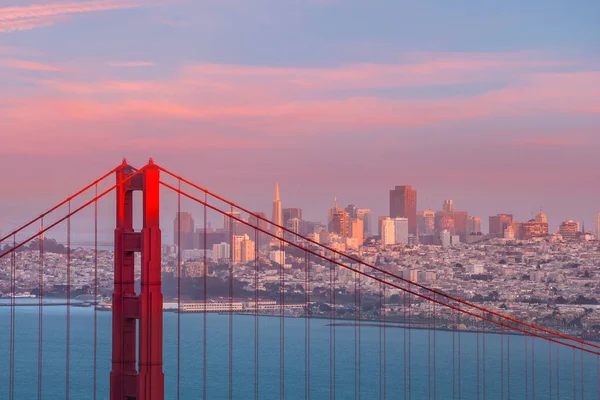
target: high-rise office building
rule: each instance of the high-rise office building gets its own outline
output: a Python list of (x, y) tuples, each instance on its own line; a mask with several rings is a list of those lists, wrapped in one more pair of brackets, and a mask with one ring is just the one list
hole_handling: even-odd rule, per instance
[(563, 239), (568, 240), (572, 240), (576, 238), (579, 231), (579, 223), (569, 220), (570, 221), (566, 221), (562, 222), (559, 228), (559, 232)]
[[(274, 199), (273, 204), (272, 213), (272, 217), (271, 221), (276, 225), (283, 226), (283, 220), (281, 203), (278, 183), (276, 182)], [(271, 230), (275, 235), (277, 237), (282, 237), (283, 230), (274, 226), (273, 225)]]
[(448, 212), (452, 212), (453, 210), (453, 201), (451, 200), (444, 200), (443, 207), (443, 211)]
[(298, 218), (292, 218), (288, 219), (285, 225), (286, 229), (294, 233), (286, 232), (284, 236), (285, 238), (293, 243), (298, 243), (299, 241), (298, 235), (302, 234), (302, 221)]
[(356, 218), (361, 219), (363, 222), (363, 237), (366, 238), (371, 236), (372, 235), (371, 228), (371, 210), (366, 208), (360, 208), (358, 209), (357, 210), (357, 214)]
[(345, 211), (348, 212), (350, 218), (353, 219), (357, 218), (357, 214), (358, 210), (356, 206), (352, 204), (346, 207)]
[(235, 235), (240, 234), (239, 230), (241, 223), (233, 218), (241, 219), (241, 216), (240, 212), (234, 211), (227, 211), (223, 216), (223, 229), (229, 233)]
[(381, 242), (383, 246), (395, 244), (395, 223), (393, 219), (389, 217), (385, 217), (381, 222)]
[(337, 197), (335, 195), (334, 198), (334, 203), (333, 207), (328, 209), (328, 224), (331, 222), (334, 214), (339, 211), (344, 211), (342, 208), (338, 207)]
[(408, 244), (408, 235), (409, 237), (408, 228), (408, 218), (393, 218), (394, 226), (394, 231), (395, 243)]
[(390, 218), (408, 218), (409, 234), (416, 235), (417, 233), (417, 192), (410, 187), (412, 186), (396, 186), (394, 189), (390, 190)]
[(186, 250), (193, 249), (194, 239), (193, 235), (194, 229), (194, 222), (191, 212), (180, 212), (176, 214), (173, 225), (173, 233), (174, 231), (173, 244), (180, 244), (181, 250)]
[(302, 220), (302, 209), (300, 208), (283, 208), (282, 211), (283, 225), (285, 226), (290, 219), (295, 218), (299, 220)]
[(508, 226), (512, 226), (513, 220), (513, 216), (510, 214), (500, 214), (489, 217), (489, 235), (499, 237), (504, 237), (504, 231)]
[(364, 239), (364, 221), (360, 219), (356, 218), (355, 218), (351, 220), (351, 237), (357, 240), (360, 246), (361, 244), (362, 246)]
[(418, 227), (418, 231), (419, 235), (428, 235), (433, 233), (435, 229), (435, 212), (429, 209), (429, 210), (420, 211), (418, 214), (417, 223)]
[(351, 221), (347, 212), (343, 209), (339, 209), (334, 212), (331, 220), (328, 227), (329, 232), (338, 234), (343, 238), (350, 237), (350, 229), (351, 231), (350, 221)]
[(470, 217), (468, 218), (467, 227), (467, 234), (477, 234), (481, 233), (481, 219), (478, 217)]

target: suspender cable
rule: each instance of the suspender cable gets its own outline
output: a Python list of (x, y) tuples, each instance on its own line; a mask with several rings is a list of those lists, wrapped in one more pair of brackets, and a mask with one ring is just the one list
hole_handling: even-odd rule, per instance
[(507, 337), (507, 399), (510, 400), (511, 396), (511, 372), (510, 355), (511, 351), (510, 344), (511, 334), (508, 334)]
[(573, 399), (575, 400), (577, 399), (576, 374), (576, 353), (574, 348), (573, 351)]
[(428, 355), (428, 400), (431, 400), (432, 389), (431, 386), (431, 379), (432, 375), (431, 370), (431, 327), (432, 329), (431, 320), (432, 314), (431, 310), (431, 305), (430, 305), (425, 306), (429, 309), (429, 315), (428, 317), (426, 313), (427, 320), (427, 324), (428, 344), (428, 351), (427, 349)]
[[(559, 354), (559, 346), (555, 344), (556, 355), (555, 360), (556, 358), (556, 387), (557, 385), (556, 391), (557, 395), (556, 396), (557, 400), (560, 400), (560, 383)], [(600, 363), (599, 365), (599, 371), (600, 369)], [(600, 395), (597, 397), (600, 398)]]
[[(357, 362), (358, 376), (358, 399), (362, 398), (361, 397), (361, 334), (362, 307), (362, 293), (361, 276), (362, 275), (358, 274), (358, 290), (357, 294), (358, 298), (358, 319), (357, 323), (358, 327), (358, 331), (357, 344), (358, 350), (357, 354), (358, 358)], [(334, 350), (335, 350), (335, 337), (336, 329), (334, 326)], [(335, 290), (334, 292), (334, 305), (335, 303)], [(334, 365), (334, 377), (336, 370)], [(335, 277), (335, 266), (334, 268), (334, 279)], [(334, 352), (334, 360), (336, 355), (335, 351)], [(338, 314), (333, 314), (336, 316)]]
[[(259, 389), (258, 385), (259, 381), (259, 312), (258, 314), (259, 306), (259, 295), (258, 291), (259, 285), (259, 245), (258, 243), (259, 239), (258, 230), (255, 229), (255, 265), (254, 276), (255, 296), (254, 300), (255, 304), (254, 314), (255, 318), (254, 323), (254, 334), (255, 338), (254, 345), (254, 388), (255, 400), (259, 400)], [(257, 224), (258, 226), (258, 219)]]
[(387, 315), (386, 304), (387, 304), (386, 297), (386, 288), (387, 284), (383, 284), (383, 306), (382, 308), (383, 322), (383, 370), (384, 368), (383, 375), (383, 385), (384, 390), (383, 399), (386, 400), (387, 398), (387, 327), (386, 323), (387, 319)]
[[(230, 241), (231, 245), (230, 248), (229, 271), (229, 360), (229, 399), (233, 399), (233, 312), (232, 308), (233, 302), (233, 262), (234, 256), (238, 257), (235, 253), (233, 238), (234, 232), (234, 220), (230, 217), (229, 221), (230, 237)], [(230, 208), (230, 216), (233, 216), (233, 207)]]
[[(177, 399), (180, 400), (180, 380), (181, 350), (180, 344), (181, 336), (181, 195), (178, 191), (177, 206), (177, 277), (177, 347)], [(181, 181), (178, 179), (178, 187), (181, 191)]]
[[(94, 305), (97, 305), (98, 291), (98, 200), (94, 201)], [(93, 340), (94, 344), (93, 357), (93, 400), (96, 400), (97, 384), (97, 307), (94, 307), (94, 334)], [(95, 197), (97, 198), (98, 194), (98, 186), (96, 183), (95, 188)]]
[(403, 385), (404, 399), (408, 399), (407, 392), (407, 334), (407, 309), (406, 292), (403, 292), (403, 374)]
[(410, 293), (408, 293), (408, 376), (409, 380), (408, 385), (408, 399), (410, 400), (412, 397), (412, 377), (411, 364), (412, 364), (411, 360), (412, 350), (411, 341), (412, 333), (411, 324), (412, 324), (411, 320), (412, 298)]
[(459, 326), (457, 337), (458, 357), (457, 370), (458, 368), (458, 400), (461, 400), (461, 328), (462, 328), (460, 320), (461, 316), (459, 312), (457, 315), (457, 319)]
[(486, 341), (485, 326), (485, 322), (481, 321), (482, 329), (482, 369), (483, 391), (483, 400), (487, 399), (486, 398)]
[(549, 399), (552, 400), (553, 391), (552, 370), (553, 365), (552, 360), (552, 342), (548, 342), (549, 361), (548, 365), (549, 377), (548, 381), (549, 383)]
[(207, 250), (207, 192), (204, 195), (203, 220), (203, 245), (204, 249), (203, 256), (203, 262), (204, 266), (203, 271), (203, 344), (203, 399), (207, 400), (207, 307), (206, 309), (207, 301), (207, 273), (208, 269)]
[[(16, 320), (15, 316), (16, 310), (15, 304), (16, 280), (16, 252), (11, 252), (11, 274), (10, 291), (11, 295), (10, 306), (11, 310), (10, 311), (10, 372), (9, 395), (9, 400), (14, 400), (15, 378), (15, 326)], [(16, 235), (13, 235), (13, 249), (16, 245)]]
[(378, 329), (378, 347), (379, 365), (378, 363), (379, 371), (379, 399), (381, 400), (383, 397), (383, 377), (382, 354), (383, 349), (382, 342), (382, 320), (381, 316), (382, 306), (382, 300), (383, 284), (384, 283), (380, 282), (379, 287), (379, 296)]
[(358, 398), (358, 387), (359, 383), (358, 370), (359, 355), (358, 354), (359, 350), (358, 349), (358, 278), (359, 274), (354, 273), (354, 330), (354, 396), (355, 400), (359, 399)]
[(535, 400), (535, 355), (534, 357), (535, 351), (534, 352), (535, 342), (535, 337), (531, 336), (531, 356), (532, 382), (532, 400)]
[[(436, 321), (437, 316), (436, 315), (436, 304), (434, 301), (433, 306), (433, 396), (434, 400), (438, 397), (437, 396), (436, 366), (436, 330), (437, 326)], [(436, 297), (434, 293), (434, 300), (435, 298)]]
[(581, 391), (581, 399), (584, 399), (584, 353), (582, 352), (580, 352), (580, 371)]
[[(284, 316), (285, 292), (284, 271), (285, 257), (283, 251), (283, 242), (279, 240), (280, 260), (280, 269), (279, 267), (280, 275), (280, 399), (285, 399), (285, 346), (284, 342), (285, 338), (285, 320)], [(280, 231), (282, 237), (284, 232)]]
[(501, 357), (501, 364), (500, 368), (501, 372), (501, 400), (504, 400), (504, 394), (505, 390), (504, 383), (504, 329), (502, 326), (500, 337), (500, 343), (501, 353), (500, 351)]
[(525, 366), (524, 370), (525, 374), (525, 396), (526, 400), (528, 399), (528, 392), (529, 394), (528, 387), (528, 368), (529, 370), (528, 361), (528, 336), (526, 336), (522, 339), (524, 340), (525, 348), (524, 354), (525, 356)]
[(335, 399), (335, 328), (334, 324), (335, 308), (335, 299), (334, 276), (334, 270), (333, 263), (330, 262), (330, 400)]
[[(42, 350), (43, 328), (43, 286), (44, 264), (44, 254), (43, 237), (40, 233), (39, 240), (39, 294), (38, 327), (39, 331), (38, 336), (38, 400), (42, 400)], [(43, 232), (44, 230), (43, 216), (40, 220), (40, 231)]]
[[(70, 322), (71, 294), (71, 243), (70, 239), (71, 235), (71, 221), (70, 216), (67, 220), (67, 303), (66, 334), (66, 394), (65, 396), (66, 400), (69, 400), (70, 362)], [(68, 209), (69, 215), (71, 212), (71, 201), (68, 201)]]
[(475, 320), (476, 327), (477, 341), (476, 339), (477, 350), (476, 354), (477, 362), (477, 377), (476, 381), (477, 399), (479, 400), (480, 396), (480, 340), (479, 327), (480, 323), (479, 320)]
[(306, 313), (304, 323), (305, 321), (305, 391), (305, 398), (306, 400), (310, 399), (310, 317), (309, 313), (310, 303), (310, 292), (309, 294), (310, 287), (309, 278), (310, 280), (309, 265), (309, 257), (307, 252), (305, 252), (305, 283), (304, 287), (305, 297), (305, 303)]

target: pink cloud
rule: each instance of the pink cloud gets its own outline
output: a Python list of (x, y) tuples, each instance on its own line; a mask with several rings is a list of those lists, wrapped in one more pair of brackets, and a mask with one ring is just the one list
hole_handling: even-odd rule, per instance
[(98, 1), (69, 2), (32, 5), (0, 8), (0, 32), (9, 32), (27, 30), (49, 26), (65, 21), (71, 16), (77, 14), (104, 11), (145, 7), (160, 4), (158, 0), (154, 1), (132, 0), (96, 0)]
[(54, 72), (63, 71), (63, 69), (55, 66), (29, 61), (13, 59), (0, 59), (0, 68), (20, 69), (24, 70), (39, 71), (45, 71)]
[(106, 65), (113, 67), (128, 68), (143, 67), (152, 66), (155, 64), (151, 62), (139, 61), (129, 61), (127, 62), (106, 62)]
[[(599, 83), (600, 72), (549, 73), (535, 69), (548, 65), (525, 60), (517, 69), (518, 60), (507, 56), (508, 66), (493, 63), (494, 57), (485, 56), (484, 61), (444, 62), (439, 61), (423, 62), (420, 68), (408, 67), (404, 64), (356, 64), (333, 68), (290, 68), (201, 64), (184, 67), (171, 77), (152, 80), (137, 80), (85, 79), (86, 71), (80, 72), (81, 81), (66, 78), (43, 80), (27, 78), (27, 82), (37, 84), (35, 91), (20, 93), (19, 98), (6, 93), (0, 101), (6, 103), (0, 110), (0, 118), (13, 124), (15, 130), (31, 129), (34, 135), (61, 129), (61, 134), (76, 134), (71, 126), (75, 124), (88, 136), (88, 143), (102, 140), (90, 134), (97, 126), (104, 125), (130, 133), (132, 141), (139, 140), (151, 146), (170, 148), (178, 146), (173, 138), (174, 133), (164, 136), (148, 138), (132, 126), (145, 123), (160, 124), (201, 124), (203, 131), (218, 133), (238, 132), (253, 135), (258, 140), (275, 137), (316, 136), (430, 126), (442, 126), (450, 122), (502, 117), (512, 118), (531, 115), (593, 113), (600, 109)], [(405, 98), (358, 94), (352, 89), (414, 86), (418, 83), (427, 86), (455, 81), (470, 82), (469, 78), (482, 79), (496, 69), (510, 73), (511, 81), (507, 86), (481, 94), (424, 98)], [(557, 145), (564, 142), (535, 141), (527, 145)], [(348, 89), (340, 93), (330, 92), (336, 89)], [(26, 145), (15, 143), (14, 150)], [(78, 136), (76, 143), (84, 141)]]
[(28, 18), (2, 20), (0, 17), (0, 32), (8, 32), (25, 31), (34, 29), (42, 27), (46, 27), (65, 22), (65, 21), (69, 20), (69, 16), (59, 15), (57, 16), (47, 16)]

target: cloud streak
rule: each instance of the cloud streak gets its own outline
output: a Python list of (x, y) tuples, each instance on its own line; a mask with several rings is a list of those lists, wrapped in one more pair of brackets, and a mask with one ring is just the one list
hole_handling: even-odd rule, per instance
[(155, 64), (151, 62), (141, 61), (129, 61), (127, 62), (106, 62), (106, 65), (113, 67), (122, 68), (130, 68), (143, 67), (152, 66)]
[(67, 21), (73, 15), (85, 13), (115, 10), (137, 8), (157, 5), (157, 1), (127, 0), (99, 0), (97, 1), (75, 2), (69, 2), (0, 8), (0, 32), (10, 32), (30, 30), (37, 28), (50, 26)]
[(55, 66), (29, 61), (13, 59), (0, 59), (0, 68), (5, 68), (25, 70), (36, 71), (56, 72), (63, 71), (63, 69)]

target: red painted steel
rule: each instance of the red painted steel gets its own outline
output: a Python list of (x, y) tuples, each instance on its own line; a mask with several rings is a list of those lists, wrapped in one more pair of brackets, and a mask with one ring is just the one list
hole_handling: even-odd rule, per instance
[[(159, 223), (159, 170), (151, 161), (138, 175), (132, 167), (125, 164), (117, 171), (117, 184), (116, 193), (117, 203), (114, 256), (115, 260), (114, 287), (112, 308), (113, 326), (112, 370), (110, 377), (110, 400), (162, 400), (164, 396), (164, 376), (162, 370), (162, 330), (161, 255), (161, 235)], [(137, 190), (143, 192), (143, 227), (141, 232), (133, 232), (133, 192)], [(136, 251), (141, 251), (141, 293), (137, 296), (134, 286), (134, 260)], [(138, 370), (136, 367), (136, 320), (139, 320), (139, 353)]]

